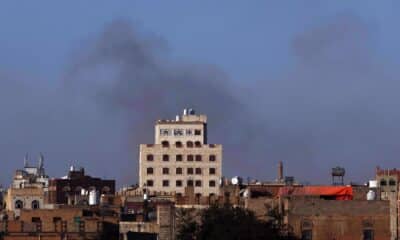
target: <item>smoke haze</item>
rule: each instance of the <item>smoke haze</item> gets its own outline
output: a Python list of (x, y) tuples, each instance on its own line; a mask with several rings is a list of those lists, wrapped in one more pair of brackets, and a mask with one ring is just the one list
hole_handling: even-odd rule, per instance
[(298, 33), (289, 47), (294, 57), (293, 64), (287, 66), (279, 78), (245, 79), (239, 83), (217, 66), (209, 64), (179, 62), (171, 56), (167, 41), (161, 37), (145, 33), (126, 20), (116, 20), (107, 24), (101, 32), (92, 36), (74, 51), (65, 72), (52, 87), (43, 87), (2, 74), (0, 97), (3, 113), (0, 143), (4, 150), (4, 158), (15, 162), (6, 169), (11, 173), (0, 179), (3, 183), (9, 181), (12, 170), (22, 166), (22, 159), (25, 153), (43, 151), (49, 159), (46, 163), (50, 175), (60, 176), (65, 173), (69, 164), (73, 163), (85, 166), (94, 175), (116, 178), (120, 185), (137, 182), (138, 144), (153, 142), (153, 126), (156, 120), (164, 118), (172, 119), (187, 106), (209, 116), (209, 143), (224, 143), (224, 174), (228, 176), (237, 175), (271, 180), (275, 179), (277, 162), (283, 159), (287, 172), (299, 179), (325, 183), (329, 181), (329, 169), (337, 165), (346, 167), (349, 180), (363, 181), (373, 176), (374, 167), (379, 164), (385, 167), (396, 167), (396, 159), (400, 152), (397, 141), (400, 136), (398, 124), (400, 116), (395, 104), (400, 100), (397, 93), (399, 86), (397, 69), (390, 69), (385, 63), (376, 61), (374, 49), (374, 31), (369, 25), (353, 15), (339, 15), (320, 25)]

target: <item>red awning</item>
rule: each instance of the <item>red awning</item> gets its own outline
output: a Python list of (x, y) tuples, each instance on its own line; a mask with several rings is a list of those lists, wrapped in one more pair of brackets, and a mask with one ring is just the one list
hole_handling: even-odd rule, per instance
[(279, 191), (278, 196), (286, 196), (290, 195), (299, 196), (303, 195), (304, 196), (312, 196), (331, 197), (337, 200), (352, 200), (353, 198), (353, 194), (352, 187), (348, 186), (307, 186), (299, 187), (287, 186), (286, 187), (282, 187)]

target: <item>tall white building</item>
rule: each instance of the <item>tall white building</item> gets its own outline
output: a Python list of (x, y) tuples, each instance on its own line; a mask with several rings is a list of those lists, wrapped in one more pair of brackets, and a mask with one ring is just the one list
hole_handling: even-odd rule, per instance
[(195, 193), (199, 196), (207, 196), (219, 193), (219, 181), (222, 175), (222, 145), (218, 144), (208, 144), (207, 139), (207, 115), (196, 115), (193, 109), (184, 109), (182, 116), (176, 116), (176, 120), (157, 120), (155, 127), (155, 140), (154, 144), (140, 144), (139, 169), (139, 185), (153, 192), (165, 192), (183, 194), (186, 186), (193, 186)]

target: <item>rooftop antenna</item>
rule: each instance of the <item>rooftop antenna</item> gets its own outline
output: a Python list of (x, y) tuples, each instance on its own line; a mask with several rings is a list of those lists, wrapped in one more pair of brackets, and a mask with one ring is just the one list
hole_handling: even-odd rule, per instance
[(39, 169), (42, 169), (44, 166), (44, 157), (42, 153), (40, 153), (39, 156)]
[(26, 153), (24, 159), (24, 168), (27, 168), (28, 166), (28, 153)]

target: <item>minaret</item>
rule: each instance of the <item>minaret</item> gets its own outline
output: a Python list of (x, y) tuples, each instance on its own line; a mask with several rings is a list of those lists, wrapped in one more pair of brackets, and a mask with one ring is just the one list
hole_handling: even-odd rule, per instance
[(24, 168), (27, 168), (28, 166), (28, 154), (27, 152), (24, 158)]
[(283, 182), (284, 178), (283, 180), (283, 165), (282, 161), (279, 161), (278, 166), (278, 182)]
[(39, 157), (38, 172), (40, 176), (44, 176), (45, 172), (44, 174), (44, 157), (42, 153), (40, 153)]

